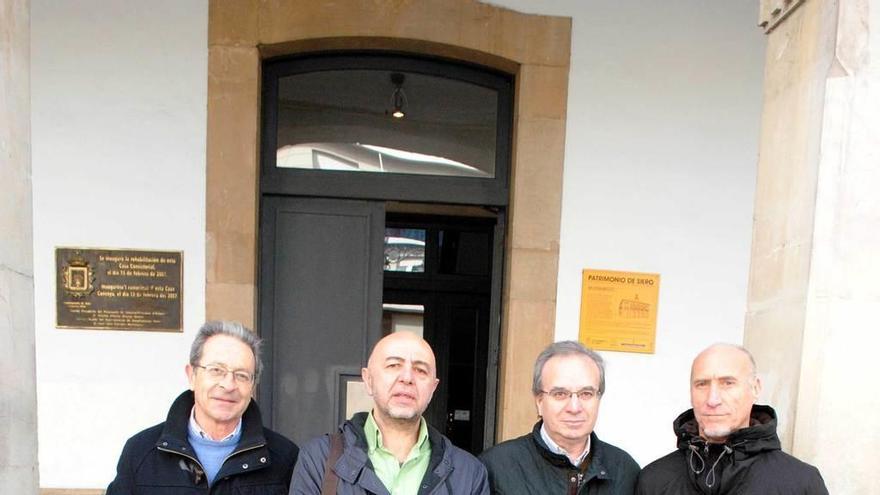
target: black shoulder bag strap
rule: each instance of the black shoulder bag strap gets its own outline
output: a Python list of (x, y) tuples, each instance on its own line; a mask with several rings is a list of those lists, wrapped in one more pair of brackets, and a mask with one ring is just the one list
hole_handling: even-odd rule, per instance
[(339, 479), (332, 468), (341, 456), (343, 449), (342, 432), (337, 432), (329, 435), (330, 439), (330, 449), (328, 457), (326, 461), (322, 486), (321, 495), (336, 495), (337, 491), (337, 486)]

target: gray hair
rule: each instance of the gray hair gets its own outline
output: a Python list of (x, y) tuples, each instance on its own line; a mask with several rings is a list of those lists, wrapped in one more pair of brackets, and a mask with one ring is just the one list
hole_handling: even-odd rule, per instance
[(238, 322), (232, 321), (207, 321), (199, 330), (192, 344), (189, 359), (191, 366), (199, 365), (201, 360), (204, 346), (208, 339), (217, 335), (223, 335), (235, 338), (249, 347), (254, 355), (255, 361), (254, 383), (258, 382), (263, 369), (263, 365), (261, 357), (262, 341), (256, 334)]
[(599, 395), (603, 395), (605, 390), (605, 366), (603, 358), (599, 354), (576, 341), (560, 341), (551, 344), (540, 353), (536, 359), (534, 367), (532, 391), (537, 397), (541, 392), (543, 368), (550, 359), (557, 356), (569, 356), (574, 355), (587, 357), (595, 363), (599, 370)]

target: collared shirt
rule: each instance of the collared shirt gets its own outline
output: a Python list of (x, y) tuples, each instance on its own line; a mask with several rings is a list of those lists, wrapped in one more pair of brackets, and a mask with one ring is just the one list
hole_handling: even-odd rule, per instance
[(421, 417), (419, 432), (416, 442), (403, 463), (399, 463), (395, 456), (383, 446), (382, 434), (375, 421), (371, 411), (366, 420), (364, 428), (368, 449), (368, 456), (374, 468), (376, 475), (392, 495), (409, 495), (417, 493), (430, 461), (431, 450), (426, 422)]
[(541, 438), (548, 447), (550, 451), (557, 454), (566, 456), (574, 467), (579, 467), (589, 453), (590, 449), (590, 438), (588, 435), (584, 451), (579, 457), (575, 458), (571, 457), (568, 452), (553, 441), (546, 429), (546, 425), (542, 423), (540, 431)]
[[(190, 414), (189, 427), (190, 431), (196, 434), (201, 438), (211, 440), (213, 440), (207, 432), (205, 432), (197, 422), (195, 418), (194, 411), (195, 408), (193, 407)], [(240, 435), (242, 427), (242, 420), (240, 417), (236, 427), (229, 435), (218, 441), (224, 442), (236, 436)]]

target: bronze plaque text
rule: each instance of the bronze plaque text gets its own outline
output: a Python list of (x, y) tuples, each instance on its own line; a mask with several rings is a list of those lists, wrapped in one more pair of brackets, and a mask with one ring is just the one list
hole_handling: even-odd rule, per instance
[(56, 251), (56, 294), (57, 328), (67, 328), (131, 330), (182, 332), (182, 252), (58, 247)]

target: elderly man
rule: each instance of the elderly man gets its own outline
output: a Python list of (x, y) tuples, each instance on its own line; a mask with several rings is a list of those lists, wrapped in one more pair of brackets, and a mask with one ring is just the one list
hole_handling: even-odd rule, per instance
[(262, 426), (261, 415), (252, 397), (262, 366), (260, 355), (261, 340), (240, 324), (232, 322), (207, 322), (199, 331), (191, 347), (189, 364), (184, 368), (191, 388), (179, 396), (171, 406), (166, 421), (136, 434), (125, 444), (118, 464), (116, 477), (107, 489), (107, 495), (168, 494), (227, 494), (252, 493), (281, 494), (286, 493), (298, 450), (290, 440)]
[(781, 451), (776, 429), (776, 413), (770, 406), (754, 405), (761, 389), (754, 359), (744, 347), (728, 344), (715, 344), (701, 352), (692, 363), (690, 388), (692, 408), (679, 416), (673, 423), (678, 449), (645, 467), (638, 480), (637, 494), (731, 494), (742, 495), (775, 494), (824, 495), (828, 492), (817, 469)]
[(540, 419), (535, 425), (531, 433), (495, 446), (482, 454), (481, 459), (487, 467), (493, 494), (632, 494), (639, 469), (638, 464), (623, 450), (599, 440), (594, 431), (601, 399), (605, 390), (605, 374), (603, 358), (574, 340), (553, 343), (539, 355), (535, 363), (532, 390)]
[(339, 432), (314, 439), (304, 447), (293, 473), (289, 494), (373, 494), (414, 495), (418, 493), (460, 495), (489, 493), (485, 470), (476, 458), (456, 447), (444, 436), (427, 424), (422, 416), (439, 382), (436, 376), (435, 357), (429, 345), (419, 336), (406, 332), (392, 333), (379, 341), (372, 351), (367, 367), (362, 369), (362, 376), (367, 392), (375, 400), (371, 413), (359, 413), (340, 426)]

